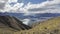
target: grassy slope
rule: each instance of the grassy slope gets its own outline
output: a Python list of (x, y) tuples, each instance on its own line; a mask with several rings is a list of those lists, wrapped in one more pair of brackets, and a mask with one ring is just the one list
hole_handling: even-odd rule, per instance
[(60, 32), (60, 17), (56, 17), (58, 18), (53, 18), (49, 20), (45, 21), (33, 28), (29, 30), (21, 31), (16, 32), (13, 34), (59, 34)]
[(7, 28), (0, 28), (0, 34), (14, 34), (15, 31), (11, 30), (13, 29)]

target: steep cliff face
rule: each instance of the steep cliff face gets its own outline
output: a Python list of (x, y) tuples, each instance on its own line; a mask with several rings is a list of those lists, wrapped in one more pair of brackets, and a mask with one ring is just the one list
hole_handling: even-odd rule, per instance
[(30, 29), (32, 28), (22, 23), (21, 21), (16, 18), (12, 16), (6, 16), (8, 15), (4, 16), (0, 16), (0, 28), (10, 29), (14, 31), (17, 30), (15, 31), (26, 30)]

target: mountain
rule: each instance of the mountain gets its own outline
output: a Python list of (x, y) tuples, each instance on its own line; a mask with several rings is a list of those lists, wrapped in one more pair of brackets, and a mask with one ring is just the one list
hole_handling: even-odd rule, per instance
[(4, 15), (8, 15), (20, 18), (21, 19), (32, 18), (36, 18), (41, 19), (41, 17), (55, 17), (60, 16), (60, 13), (41, 13), (29, 15), (24, 15), (24, 13), (0, 13), (1, 16), (1, 14)]
[(48, 20), (42, 22), (36, 26), (29, 30), (17, 32), (13, 33), (15, 34), (22, 34), (20, 33), (27, 34), (60, 34), (60, 17), (54, 17), (56, 18), (52, 18)]
[(41, 13), (29, 15), (24, 15), (24, 13), (10, 13), (4, 12), (6, 13), (0, 13), (1, 16), (1, 14), (4, 15), (8, 15), (16, 17), (21, 20), (24, 21), (24, 19), (29, 19), (29, 21), (27, 25), (32, 26), (30, 25), (35, 23), (35, 22), (47, 20), (53, 17), (55, 17), (60, 16), (60, 13)]
[(15, 17), (7, 15), (2, 15), (4, 16), (0, 16), (0, 34), (3, 33), (13, 32), (16, 31), (27, 30), (31, 29), (31, 27), (24, 24), (18, 19)]
[(1, 16), (1, 14), (4, 15), (8, 15), (13, 16), (19, 19), (20, 19), (23, 23), (25, 19), (26, 19), (30, 20), (25, 22), (29, 22), (26, 24), (30, 26), (33, 24), (39, 21), (44, 21), (54, 17), (60, 16), (60, 13), (40, 13), (29, 15), (24, 15), (24, 13), (10, 13), (6, 12), (4, 13), (0, 13)]

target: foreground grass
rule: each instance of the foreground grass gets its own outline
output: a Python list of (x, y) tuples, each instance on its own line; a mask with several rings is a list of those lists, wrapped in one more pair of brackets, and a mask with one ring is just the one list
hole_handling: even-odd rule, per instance
[(14, 31), (11, 30), (6, 28), (0, 28), (0, 34), (14, 34)]
[(21, 31), (13, 33), (16, 34), (60, 34), (60, 17), (56, 18), (53, 18), (49, 20), (45, 21), (38, 25), (36, 27), (29, 30)]

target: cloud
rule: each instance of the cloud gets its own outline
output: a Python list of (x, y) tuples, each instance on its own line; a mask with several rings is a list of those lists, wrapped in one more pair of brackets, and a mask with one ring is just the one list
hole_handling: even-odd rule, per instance
[[(1, 3), (0, 5), (0, 7), (2, 6), (2, 8), (0, 9), (0, 12), (11, 12), (11, 13), (19, 13), (20, 11), (19, 10), (24, 5), (24, 3), (18, 3), (17, 0), (9, 0), (5, 3), (4, 4)], [(10, 5), (10, 3), (16, 3), (12, 6)], [(3, 9), (2, 8), (3, 8)], [(18, 12), (19, 11), (19, 12)]]
[(4, 8), (6, 3), (8, 0), (0, 0), (0, 9), (3, 9)]
[(28, 9), (33, 9), (37, 8), (35, 9), (41, 8), (42, 10), (42, 7), (45, 11), (45, 8), (49, 7), (48, 8), (50, 7), (53, 8), (52, 6), (56, 6), (56, 5), (60, 4), (59, 0), (54, 0), (52, 1), (47, 1), (37, 4), (29, 4), (27, 5)]
[(26, 13), (27, 12), (29, 12), (25, 14), (29, 15), (30, 13), (30, 16), (33, 12), (35, 14), (38, 13), (60, 13), (60, 0), (55, 0), (49, 1), (49, 0), (38, 4), (34, 4), (28, 3), (24, 8)]
[(6, 4), (4, 11), (15, 13), (15, 12), (18, 13), (20, 12), (18, 12), (19, 10), (23, 5), (23, 3), (17, 3), (13, 6), (12, 6), (8, 4)]
[(28, 24), (30, 21), (30, 19), (25, 19), (23, 20), (22, 20), (24, 24), (28, 25)]
[[(25, 15), (27, 15), (39, 13), (60, 13), (59, 10), (60, 12), (60, 0), (48, 0), (44, 2), (36, 4), (32, 4), (30, 1), (27, 5), (24, 5), (24, 3), (18, 3), (17, 0), (7, 0), (9, 1), (5, 4), (3, 4), (3, 6), (6, 6), (2, 8), (5, 8), (1, 11), (7, 12), (20, 13), (25, 13)], [(15, 4), (13, 5), (15, 6), (10, 6), (12, 5), (8, 4), (13, 2), (17, 3)], [(1, 6), (2, 6), (2, 5), (1, 5)]]
[(8, 0), (8, 3), (17, 2), (19, 0)]

